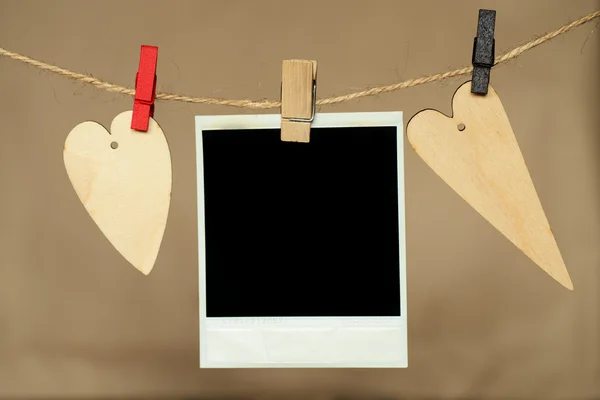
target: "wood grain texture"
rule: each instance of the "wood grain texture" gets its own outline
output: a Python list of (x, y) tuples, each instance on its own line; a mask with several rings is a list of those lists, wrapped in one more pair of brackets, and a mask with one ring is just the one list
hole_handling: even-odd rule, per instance
[(458, 89), (453, 99), (453, 117), (448, 117), (434, 110), (424, 110), (415, 115), (408, 123), (407, 134), (411, 146), (432, 169), (468, 203), (542, 269), (568, 289), (573, 290), (573, 285), (546, 217), (509, 121), (498, 95), (490, 85), (487, 96), (479, 96), (471, 93), (471, 82), (467, 82)]
[(113, 120), (110, 133), (100, 124), (90, 121), (79, 124), (69, 134), (64, 145), (64, 161), (68, 176), (77, 195), (92, 218), (113, 246), (137, 269), (147, 275), (153, 268), (160, 246), (166, 225), (170, 203), (172, 178), (170, 153), (166, 139), (159, 125), (150, 117), (148, 132), (138, 132), (130, 129), (132, 110), (120, 114)]
[(316, 79), (317, 66), (317, 62), (312, 60), (284, 60), (282, 66), (282, 78), (281, 111), (282, 120), (281, 129), (281, 140), (289, 142), (309, 142), (310, 138), (310, 131), (311, 123), (307, 122), (289, 121), (290, 118), (311, 119), (313, 115), (313, 102), (317, 100), (313, 98), (313, 83)]

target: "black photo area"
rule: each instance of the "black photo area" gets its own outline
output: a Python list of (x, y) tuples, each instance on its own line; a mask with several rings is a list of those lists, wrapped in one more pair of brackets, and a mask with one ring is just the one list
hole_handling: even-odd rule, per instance
[(288, 143), (280, 141), (280, 129), (232, 130), (203, 131), (204, 168), (207, 317), (323, 317), (400, 316), (400, 287), (398, 209), (397, 127), (344, 127), (340, 128), (312, 128), (310, 143)]

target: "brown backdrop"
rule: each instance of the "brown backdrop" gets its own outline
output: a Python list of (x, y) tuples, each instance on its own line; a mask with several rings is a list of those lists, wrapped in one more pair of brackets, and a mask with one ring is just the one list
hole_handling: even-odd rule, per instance
[[(600, 72), (600, 39), (593, 22), (493, 70), (492, 83), (501, 96), (573, 280), (576, 291), (569, 292), (550, 279), (453, 192), (424, 164), (406, 143), (409, 341), (408, 370), (198, 370), (197, 248), (194, 114), (250, 113), (254, 111), (168, 102), (158, 103), (155, 115), (171, 143), (174, 179), (171, 211), (162, 247), (154, 271), (147, 278), (126, 263), (96, 228), (76, 197), (63, 167), (62, 148), (66, 135), (78, 123), (90, 119), (109, 125), (114, 116), (133, 105), (130, 97), (107, 93), (0, 58), (0, 188), (0, 396), (266, 396), (277, 398), (325, 396), (378, 397), (585, 399), (600, 396), (600, 245)], [(0, 46), (122, 85), (133, 86), (141, 44), (159, 45), (158, 91), (231, 98), (278, 98), (282, 59), (303, 58), (319, 60), (318, 97), (342, 94), (374, 84), (381, 84), (469, 65), (479, 7), (497, 9), (497, 54), (600, 8), (599, 1), (329, 1), (209, 1), (0, 1)], [(321, 109), (326, 112), (403, 110), (407, 119), (424, 107), (449, 112), (452, 94), (465, 77)]]

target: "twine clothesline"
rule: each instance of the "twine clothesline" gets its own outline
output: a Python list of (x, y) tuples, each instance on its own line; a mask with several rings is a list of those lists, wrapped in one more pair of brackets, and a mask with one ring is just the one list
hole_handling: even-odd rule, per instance
[[(329, 105), (364, 97), (372, 96), (442, 80), (472, 73), (473, 67), (469, 66), (460, 69), (407, 80), (389, 85), (379, 86), (339, 96), (317, 99), (317, 105)], [(86, 75), (40, 61), (5, 49), (0, 46), (0, 55), (7, 57), (43, 70), (58, 74), (67, 78), (91, 85), (102, 90), (131, 96), (135, 96), (135, 89), (129, 88), (114, 84)], [(225, 99), (206, 97), (196, 97), (167, 93), (156, 93), (156, 100), (176, 101), (199, 104), (207, 104), (228, 106), (241, 108), (264, 109), (280, 108), (281, 101), (258, 101), (243, 99)], [(501, 64), (516, 58), (525, 52), (554, 38), (600, 17), (600, 10), (599, 10), (563, 26), (523, 45), (517, 47), (495, 58), (494, 66)]]

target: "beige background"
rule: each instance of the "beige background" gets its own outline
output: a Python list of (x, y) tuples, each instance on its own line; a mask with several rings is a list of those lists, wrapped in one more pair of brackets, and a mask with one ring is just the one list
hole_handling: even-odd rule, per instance
[[(368, 398), (491, 398), (588, 399), (600, 396), (600, 112), (600, 38), (594, 22), (558, 38), (493, 71), (491, 82), (502, 98), (575, 285), (574, 293), (562, 288), (539, 269), (447, 187), (406, 144), (409, 340), (408, 370), (198, 370), (196, 183), (193, 115), (254, 112), (213, 106), (158, 102), (155, 115), (170, 142), (173, 162), (173, 195), (169, 221), (155, 269), (147, 278), (130, 266), (103, 237), (78, 201), (64, 170), (61, 150), (67, 134), (77, 124), (90, 118), (108, 126), (115, 115), (132, 106), (132, 98), (102, 92), (0, 57), (0, 188), (0, 397), (59, 396), (173, 396), (307, 398), (333, 395)], [(0, 1), (0, 47), (126, 86), (133, 86), (141, 44), (159, 45), (158, 91), (231, 98), (278, 98), (282, 60), (290, 57), (319, 60), (318, 97), (329, 96), (469, 65), (479, 7), (497, 9), (497, 54), (600, 8), (599, 1), (267, 1), (205, 1)], [(424, 107), (449, 112), (452, 93), (467, 77), (324, 108), (323, 112), (403, 110), (407, 119)]]

